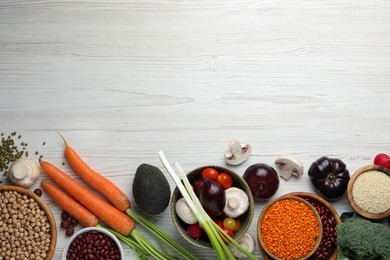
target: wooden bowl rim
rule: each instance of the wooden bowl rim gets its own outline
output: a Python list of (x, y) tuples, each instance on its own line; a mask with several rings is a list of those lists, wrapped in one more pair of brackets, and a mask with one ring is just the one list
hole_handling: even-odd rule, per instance
[(23, 195), (25, 195), (31, 198), (33, 198), (45, 213), (48, 219), (48, 220), (50, 227), (50, 244), (49, 248), (47, 252), (47, 259), (51, 259), (54, 254), (55, 248), (56, 248), (57, 238), (56, 222), (51, 211), (44, 201), (37, 195), (33, 192), (25, 188), (17, 186), (13, 186), (12, 185), (8, 186), (0, 186), (0, 192), (9, 191), (15, 191)]
[(313, 211), (317, 220), (319, 227), (319, 235), (316, 240), (315, 246), (314, 247), (305, 257), (297, 259), (295, 260), (303, 260), (307, 259), (313, 255), (319, 246), (322, 239), (323, 230), (322, 227), (322, 223), (319, 215), (317, 211), (309, 202), (302, 198), (297, 196), (287, 195), (288, 194), (281, 196), (267, 203), (262, 210), (259, 216), (257, 228), (258, 238), (258, 240), (260, 244), (260, 248), (265, 251), (266, 255), (272, 259), (279, 260), (284, 260), (281, 258), (279, 258), (271, 253), (269, 251), (266, 247), (262, 239), (261, 230), (261, 222), (266, 212), (270, 206), (279, 201), (283, 200), (292, 199), (301, 202), (307, 206)]
[(371, 219), (379, 220), (390, 216), (390, 208), (384, 212), (380, 213), (371, 213), (364, 210), (359, 207), (354, 200), (352, 193), (352, 191), (353, 185), (357, 178), (363, 173), (369, 171), (378, 171), (382, 172), (388, 176), (390, 177), (390, 169), (377, 165), (367, 165), (363, 167), (362, 167), (355, 171), (351, 178), (350, 178), (347, 189), (347, 196), (350, 204), (353, 209), (359, 214), (364, 217)]
[[(220, 173), (224, 171), (232, 175), (233, 179), (240, 179), (245, 188), (244, 192), (249, 192), (248, 196), (249, 198), (249, 207), (247, 213), (243, 214), (249, 214), (248, 218), (248, 222), (246, 226), (241, 225), (240, 230), (239, 228), (240, 232), (237, 237), (235, 233), (234, 239), (237, 241), (249, 230), (253, 219), (254, 211), (254, 200), (249, 187), (243, 178), (237, 173), (235, 171), (223, 166), (215, 165), (211, 164), (209, 165), (201, 166), (193, 169), (186, 173), (187, 176), (193, 174), (206, 168), (213, 168), (217, 169)], [(189, 237), (178, 221), (178, 217), (175, 210), (175, 203), (174, 198), (180, 198), (181, 194), (176, 186), (172, 194), (170, 205), (171, 216), (175, 227), (177, 231), (181, 234), (184, 239), (190, 243), (198, 247), (208, 249), (212, 249), (211, 243), (202, 240), (199, 244), (199, 240), (196, 240)]]

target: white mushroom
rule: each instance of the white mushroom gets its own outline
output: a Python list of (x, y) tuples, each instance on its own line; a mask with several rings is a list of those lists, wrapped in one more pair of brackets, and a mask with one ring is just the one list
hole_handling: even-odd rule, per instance
[(226, 163), (233, 165), (238, 165), (245, 161), (249, 156), (251, 152), (251, 146), (248, 144), (240, 144), (238, 140), (234, 139), (229, 142), (229, 146), (228, 149), (225, 154), (225, 158)]
[(297, 157), (293, 155), (281, 155), (276, 158), (275, 163), (278, 167), (280, 170), (279, 175), (286, 180), (289, 180), (292, 175), (294, 175), (298, 177), (302, 176), (303, 172), (303, 165)]
[[(253, 253), (255, 249), (256, 245), (255, 239), (248, 233), (245, 233), (242, 238), (237, 241), (238, 243), (251, 253)], [(244, 253), (237, 249), (237, 247), (232, 244), (229, 245), (229, 246), (233, 255), (239, 259), (244, 259), (248, 258), (248, 256), (244, 254)]]
[(248, 196), (243, 190), (236, 187), (231, 187), (225, 190), (226, 201), (225, 206), (223, 211), (225, 215), (232, 218), (236, 218), (240, 216), (245, 213), (248, 209), (249, 207), (249, 198)]
[(198, 222), (197, 218), (195, 216), (192, 211), (189, 207), (185, 199), (182, 197), (176, 202), (175, 209), (177, 214), (181, 220), (187, 224), (194, 224)]
[(38, 178), (40, 174), (40, 170), (38, 165), (32, 160), (28, 158), (22, 158), (15, 160), (11, 165), (8, 171), (8, 175), (11, 182), (16, 185), (22, 187), (27, 188), (31, 187)]

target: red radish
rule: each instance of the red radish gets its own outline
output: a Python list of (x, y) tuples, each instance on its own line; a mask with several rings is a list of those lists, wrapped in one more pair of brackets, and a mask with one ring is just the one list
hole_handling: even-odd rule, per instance
[(221, 228), (223, 228), (223, 220), (219, 218), (215, 219), (212, 220)]
[(390, 156), (386, 155), (388, 154), (381, 153), (377, 155), (376, 155), (374, 159), (374, 163), (375, 165), (379, 165), (387, 168), (390, 168)]
[(188, 229), (187, 230), (188, 235), (192, 238), (195, 239), (199, 239), (201, 237), (202, 233), (202, 229), (199, 224), (200, 223), (197, 223), (189, 225)]

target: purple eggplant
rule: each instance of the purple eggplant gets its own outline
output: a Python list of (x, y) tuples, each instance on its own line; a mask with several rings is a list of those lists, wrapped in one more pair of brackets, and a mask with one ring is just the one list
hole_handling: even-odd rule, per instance
[(216, 181), (208, 179), (205, 179), (202, 188), (200, 192), (200, 201), (203, 207), (209, 216), (212, 217), (222, 215), (226, 200), (225, 192), (221, 185), (216, 182)]

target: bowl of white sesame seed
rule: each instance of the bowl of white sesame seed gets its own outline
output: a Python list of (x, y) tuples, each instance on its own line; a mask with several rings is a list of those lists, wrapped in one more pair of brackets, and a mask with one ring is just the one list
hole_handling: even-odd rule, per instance
[(390, 169), (377, 165), (368, 165), (357, 170), (352, 176), (348, 184), (347, 192), (349, 201), (353, 209), (362, 216), (371, 219), (382, 219), (390, 216)]

